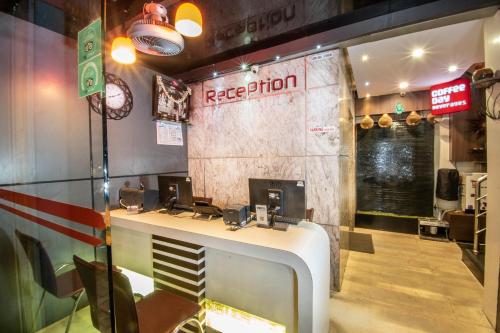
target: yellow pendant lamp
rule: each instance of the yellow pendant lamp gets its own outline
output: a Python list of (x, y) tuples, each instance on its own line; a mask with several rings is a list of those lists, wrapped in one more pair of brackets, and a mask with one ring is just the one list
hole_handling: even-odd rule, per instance
[(177, 10), (175, 16), (175, 27), (178, 32), (183, 35), (189, 37), (196, 37), (201, 35), (202, 31), (202, 16), (200, 11), (197, 6), (191, 3), (187, 2), (180, 5)]
[(125, 64), (133, 64), (136, 60), (136, 50), (133, 44), (131, 39), (127, 37), (118, 37), (113, 40), (111, 50), (111, 55), (114, 60), (120, 63)]
[(413, 111), (407, 116), (406, 121), (407, 125), (410, 126), (416, 126), (420, 123), (422, 118), (416, 111)]
[(363, 129), (371, 129), (374, 125), (374, 121), (368, 114), (364, 116), (360, 123), (360, 127)]
[(393, 119), (386, 113), (384, 113), (379, 119), (378, 123), (379, 127), (383, 128), (387, 128), (391, 127), (393, 123)]

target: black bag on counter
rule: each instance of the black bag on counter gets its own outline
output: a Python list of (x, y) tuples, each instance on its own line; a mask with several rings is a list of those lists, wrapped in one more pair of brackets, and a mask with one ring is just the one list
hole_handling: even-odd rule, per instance
[(437, 175), (436, 198), (449, 201), (457, 201), (459, 198), (459, 172), (455, 169), (439, 169)]

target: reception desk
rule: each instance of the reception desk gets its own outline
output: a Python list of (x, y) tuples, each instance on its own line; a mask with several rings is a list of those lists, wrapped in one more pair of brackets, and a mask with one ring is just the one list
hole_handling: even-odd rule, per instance
[(153, 276), (157, 287), (180, 292), (190, 299), (201, 302), (205, 297), (284, 325), (287, 332), (314, 333), (327, 333), (329, 329), (329, 268), (330, 262), (329, 238), (321, 226), (307, 222), (302, 222), (285, 232), (251, 226), (231, 232), (221, 219), (209, 221), (190, 218), (190, 212), (175, 216), (151, 212), (135, 215), (127, 215), (125, 210), (116, 210), (111, 212), (114, 263)]

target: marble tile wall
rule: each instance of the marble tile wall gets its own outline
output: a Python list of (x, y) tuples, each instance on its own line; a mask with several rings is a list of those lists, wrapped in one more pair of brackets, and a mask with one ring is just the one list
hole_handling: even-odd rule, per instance
[[(212, 197), (215, 204), (223, 207), (232, 203), (248, 203), (248, 178), (304, 179), (306, 183), (307, 207), (315, 210), (314, 221), (324, 227), (331, 239), (332, 291), (340, 287), (339, 263), (340, 257), (339, 230), (342, 209), (345, 182), (341, 178), (342, 166), (342, 142), (353, 119), (340, 112), (346, 112), (340, 107), (342, 100), (347, 105), (349, 98), (345, 83), (340, 85), (342, 60), (341, 52), (334, 50), (261, 67), (258, 74), (236, 73), (192, 85), (193, 94), (191, 104), (192, 108), (188, 130), (188, 161), (189, 173), (193, 180), (194, 195)], [(271, 81), (276, 78), (283, 78), (291, 75), (296, 77), (296, 85), (279, 91), (248, 94), (229, 100), (223, 98), (215, 103), (207, 98), (207, 90), (225, 91), (229, 88), (244, 86), (250, 82)]]

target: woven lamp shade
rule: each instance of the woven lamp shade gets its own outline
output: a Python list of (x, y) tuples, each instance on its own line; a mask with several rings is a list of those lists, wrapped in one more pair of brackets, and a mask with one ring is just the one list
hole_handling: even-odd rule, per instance
[(378, 122), (379, 127), (384, 128), (389, 128), (391, 127), (393, 123), (393, 119), (386, 113), (384, 113), (380, 118)]
[(407, 125), (410, 126), (416, 126), (421, 122), (422, 118), (416, 111), (413, 111), (407, 116), (406, 121)]
[(374, 121), (369, 115), (365, 115), (361, 121), (360, 123), (360, 127), (363, 129), (371, 129), (374, 125)]

